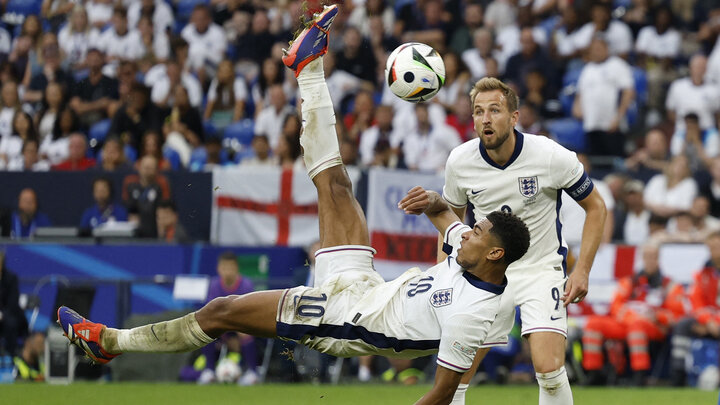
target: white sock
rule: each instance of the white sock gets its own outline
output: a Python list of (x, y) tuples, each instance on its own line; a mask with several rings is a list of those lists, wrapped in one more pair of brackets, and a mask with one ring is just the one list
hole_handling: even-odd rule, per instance
[(343, 164), (339, 151), (339, 145), (335, 128), (335, 114), (329, 92), (325, 81), (323, 68), (322, 57), (318, 57), (303, 68), (297, 78), (300, 95), (302, 102), (302, 118), (304, 132), (299, 140), (304, 150), (304, 159), (308, 173), (311, 179), (324, 169)]
[(455, 392), (454, 396), (450, 404), (451, 405), (464, 405), (465, 403), (465, 395), (467, 390), (470, 384), (466, 384), (460, 383), (457, 388)]
[(536, 373), (536, 378), (540, 387), (539, 396), (539, 405), (573, 405), (573, 400), (572, 393), (565, 368), (564, 366), (559, 369), (548, 373)]
[(128, 352), (183, 352), (195, 350), (201, 348), (215, 340), (207, 335), (201, 328), (196, 320), (195, 313), (190, 313), (183, 317), (130, 329), (105, 329), (102, 336), (102, 345), (109, 353)]

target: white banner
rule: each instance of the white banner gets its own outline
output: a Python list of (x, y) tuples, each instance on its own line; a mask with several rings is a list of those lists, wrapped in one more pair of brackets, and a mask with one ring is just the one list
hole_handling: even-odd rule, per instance
[[(283, 170), (279, 167), (236, 166), (232, 167), (216, 168), (213, 172), (213, 201), (211, 235), (212, 243), (222, 245), (268, 246), (272, 245), (285, 246), (307, 246), (319, 239), (316, 189), (305, 171), (287, 169)], [(354, 168), (347, 168), (353, 184), (357, 183), (360, 172)]]

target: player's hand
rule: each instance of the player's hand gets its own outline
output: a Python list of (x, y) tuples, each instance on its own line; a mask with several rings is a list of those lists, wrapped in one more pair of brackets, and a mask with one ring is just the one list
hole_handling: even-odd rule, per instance
[(588, 292), (588, 273), (580, 270), (576, 268), (570, 275), (566, 283), (565, 290), (562, 297), (565, 308), (571, 303), (578, 303), (584, 299)]
[(404, 210), (405, 214), (419, 215), (423, 214), (430, 205), (431, 203), (430, 198), (426, 190), (419, 186), (416, 186), (410, 190), (407, 194), (398, 204), (398, 208)]

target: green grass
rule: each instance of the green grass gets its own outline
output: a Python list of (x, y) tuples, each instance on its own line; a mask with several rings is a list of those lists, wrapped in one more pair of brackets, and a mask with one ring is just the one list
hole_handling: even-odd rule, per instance
[[(0, 385), (0, 404), (64, 405), (71, 404), (132, 405), (206, 405), (253, 404), (266, 405), (283, 404), (302, 405), (307, 404), (360, 405), (411, 404), (429, 389), (429, 385), (407, 387), (395, 385), (333, 385), (271, 384), (249, 387), (241, 387), (230, 385), (196, 386), (191, 384), (93, 383), (77, 383), (69, 386), (34, 384)], [(595, 388), (573, 387), (575, 404), (584, 405), (638, 404), (643, 405), (684, 405), (717, 404), (718, 392), (707, 392), (691, 389), (651, 388), (644, 389), (630, 388)], [(532, 385), (514, 386), (500, 386), (490, 385), (471, 388), (467, 395), (467, 404), (495, 404), (502, 405), (537, 404), (537, 387)]]

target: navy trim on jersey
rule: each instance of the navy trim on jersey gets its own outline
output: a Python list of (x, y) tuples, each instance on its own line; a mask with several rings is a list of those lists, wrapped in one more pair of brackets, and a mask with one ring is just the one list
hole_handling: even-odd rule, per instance
[(557, 190), (556, 207), (556, 229), (559, 247), (557, 253), (563, 257), (562, 263), (562, 267), (564, 276), (567, 276), (567, 248), (562, 245), (562, 236), (561, 232), (562, 228), (562, 224), (560, 220), (560, 213), (562, 202), (561, 198), (563, 190)]
[(322, 323), (317, 326), (309, 325), (294, 325), (281, 322), (276, 322), (277, 336), (294, 340), (301, 340), (304, 336), (317, 337), (328, 337), (343, 340), (361, 340), (368, 344), (381, 349), (392, 349), (396, 352), (400, 352), (406, 350), (434, 350), (439, 349), (440, 340), (422, 340), (400, 339), (394, 337), (390, 337), (378, 332), (371, 332), (362, 326), (354, 325), (346, 322), (342, 325), (322, 324)]
[(584, 172), (580, 179), (575, 183), (569, 187), (564, 190), (576, 201), (580, 201), (586, 198), (593, 191), (594, 185), (592, 181), (586, 172)]
[(514, 129), (514, 133), (516, 138), (515, 147), (511, 156), (509, 160), (502, 166), (493, 161), (488, 154), (482, 142), (479, 142), (479, 151), (483, 159), (490, 165), (496, 168), (503, 170), (512, 164), (519, 156), (522, 150), (524, 141), (524, 137), (522, 133)]
[(467, 371), (471, 368), (469, 367), (461, 367), (459, 366), (444, 360), (438, 357), (437, 360), (438, 364), (439, 363), (445, 364), (457, 369), (464, 371)]
[(467, 271), (463, 271), (462, 275), (469, 283), (475, 287), (489, 292), (495, 294), (503, 294), (504, 290), (507, 285), (508, 281), (506, 277), (503, 278), (503, 284), (499, 285), (483, 281), (483, 280)]

